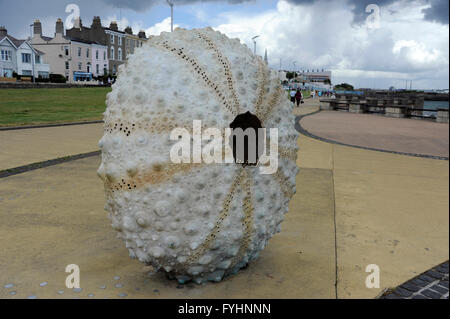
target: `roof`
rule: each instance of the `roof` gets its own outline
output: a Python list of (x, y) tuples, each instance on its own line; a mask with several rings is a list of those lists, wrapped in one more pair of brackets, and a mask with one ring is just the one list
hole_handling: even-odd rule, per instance
[(96, 41), (91, 41), (78, 38), (74, 37), (66, 36), (63, 37), (67, 40), (83, 43), (90, 44), (104, 45)]
[(106, 30), (119, 33), (125, 34), (125, 32), (123, 31), (115, 30), (105, 27), (102, 28), (105, 30)]
[(4, 40), (2, 39), (5, 38), (5, 37), (9, 39), (16, 47), (16, 48), (20, 47), (20, 45), (24, 42), (26, 41), (24, 40), (20, 40), (15, 38), (8, 34), (5, 36), (0, 36), (0, 40)]
[(20, 40), (15, 38), (10, 35), (5, 35), (7, 36), (0, 36), (0, 41), (1, 41), (5, 38), (7, 38), (16, 48), (17, 50), (25, 41), (37, 54), (41, 55), (44, 55), (45, 53), (33, 47), (28, 41), (24, 40)]

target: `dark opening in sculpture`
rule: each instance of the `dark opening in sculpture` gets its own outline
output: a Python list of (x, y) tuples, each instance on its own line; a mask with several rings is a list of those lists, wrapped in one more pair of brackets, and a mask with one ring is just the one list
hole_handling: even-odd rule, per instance
[[(229, 145), (232, 147), (235, 163), (240, 163), (244, 165), (256, 165), (260, 156), (262, 155), (263, 149), (263, 136), (258, 135), (259, 128), (262, 128), (261, 122), (257, 116), (247, 111), (246, 113), (238, 114), (230, 125), (233, 130)], [(250, 128), (252, 130), (246, 130)], [(240, 146), (239, 143), (243, 143)]]

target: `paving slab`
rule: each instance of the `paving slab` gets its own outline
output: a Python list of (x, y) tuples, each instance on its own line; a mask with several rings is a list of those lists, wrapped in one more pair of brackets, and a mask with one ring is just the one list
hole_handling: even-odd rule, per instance
[[(448, 282), (449, 278), (449, 268), (448, 270), (449, 260), (440, 265), (436, 266), (415, 278), (412, 279), (395, 288), (386, 290), (378, 299), (390, 299), (394, 298), (411, 299), (449, 299), (449, 293)], [(425, 276), (432, 279), (428, 281), (417, 282), (417, 279), (423, 276)], [(442, 283), (447, 283), (446, 285)]]

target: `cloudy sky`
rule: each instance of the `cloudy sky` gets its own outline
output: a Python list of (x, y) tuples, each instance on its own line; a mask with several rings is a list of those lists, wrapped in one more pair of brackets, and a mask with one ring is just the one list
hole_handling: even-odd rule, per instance
[[(323, 69), (333, 70), (333, 83), (347, 82), (359, 87), (387, 88), (392, 86), (403, 89), (411, 79), (413, 88), (434, 89), (449, 88), (449, 0), (247, 0), (175, 0), (174, 20), (176, 25), (187, 29), (210, 26), (232, 37), (237, 37), (245, 44), (253, 48), (251, 38), (255, 35), (261, 35), (257, 40), (257, 53), (262, 55), (267, 48), (270, 66), (279, 70), (281, 58), (282, 69), (294, 69), (294, 63), (297, 69)], [(109, 25), (110, 21), (117, 20), (121, 28), (130, 25), (135, 33), (144, 29), (148, 35), (170, 30), (170, 10), (164, 0), (13, 0), (0, 0), (0, 25), (5, 25), (12, 36), (26, 38), (30, 32), (30, 24), (36, 19), (41, 19), (44, 34), (53, 37), (56, 18), (62, 18), (64, 22), (70, 14), (65, 12), (66, 6), (71, 3), (79, 5), (83, 25), (91, 25), (93, 15), (100, 15), (103, 25)]]

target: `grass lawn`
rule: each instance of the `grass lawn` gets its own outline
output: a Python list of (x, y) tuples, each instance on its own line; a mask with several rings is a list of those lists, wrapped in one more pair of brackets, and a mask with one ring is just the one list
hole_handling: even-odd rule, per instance
[(24, 125), (48, 123), (56, 123), (80, 121), (101, 120), (105, 107), (106, 94), (112, 90), (109, 88), (99, 87), (101, 88), (63, 88), (41, 89), (0, 89), (0, 126), (7, 126)]

